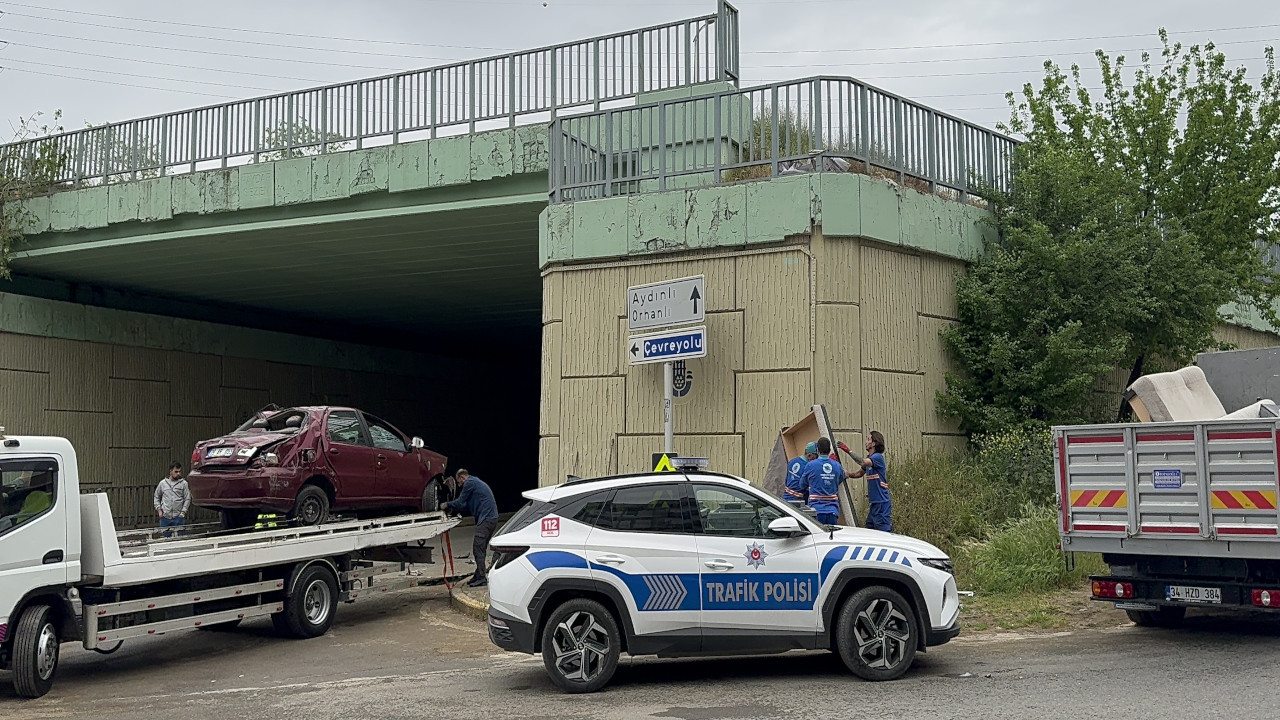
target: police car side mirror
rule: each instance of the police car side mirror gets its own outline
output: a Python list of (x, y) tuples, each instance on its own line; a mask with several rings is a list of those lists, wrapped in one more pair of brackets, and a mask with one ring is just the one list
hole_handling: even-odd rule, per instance
[(776, 519), (770, 522), (767, 529), (769, 534), (776, 537), (795, 537), (807, 534), (807, 532), (800, 524), (798, 520), (793, 517), (784, 516)]

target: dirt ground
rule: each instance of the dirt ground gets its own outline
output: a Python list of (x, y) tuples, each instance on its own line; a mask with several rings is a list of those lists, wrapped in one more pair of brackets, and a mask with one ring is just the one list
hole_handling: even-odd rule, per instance
[(1115, 608), (1112, 602), (1092, 601), (1088, 584), (1051, 592), (1011, 596), (1002, 595), (962, 598), (962, 620), (966, 634), (1008, 631), (1053, 631), (1118, 627), (1131, 624), (1124, 612)]

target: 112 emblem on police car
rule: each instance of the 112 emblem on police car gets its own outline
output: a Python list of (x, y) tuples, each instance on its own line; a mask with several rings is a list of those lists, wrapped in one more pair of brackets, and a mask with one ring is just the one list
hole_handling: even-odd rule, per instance
[(744, 554), (748, 565), (754, 568), (758, 568), (765, 565), (765, 559), (768, 554), (762, 545), (754, 543), (747, 546), (747, 550)]

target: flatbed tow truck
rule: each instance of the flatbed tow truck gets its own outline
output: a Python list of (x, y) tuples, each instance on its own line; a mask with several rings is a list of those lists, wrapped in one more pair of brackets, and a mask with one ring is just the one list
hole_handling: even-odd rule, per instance
[(106, 494), (80, 494), (80, 470), (72, 443), (60, 437), (7, 436), (0, 427), (0, 669), (11, 669), (16, 694), (30, 698), (45, 695), (53, 686), (61, 643), (80, 641), (85, 648), (109, 655), (126, 639), (197, 629), (230, 629), (243, 620), (269, 615), (280, 634), (297, 638), (322, 636), (332, 623), (337, 604), (422, 584), (424, 578), (404, 572), (407, 564), (431, 562), (430, 540), (454, 527), (459, 521), (436, 512), (334, 522), (315, 526), (205, 533), (191, 525), (183, 536), (161, 537), (158, 531), (116, 532)]

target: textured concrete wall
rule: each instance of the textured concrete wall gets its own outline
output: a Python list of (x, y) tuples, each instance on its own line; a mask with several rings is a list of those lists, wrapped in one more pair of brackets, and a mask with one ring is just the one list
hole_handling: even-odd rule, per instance
[(802, 417), (815, 402), (825, 404), (839, 437), (856, 446), (867, 428), (885, 431), (894, 452), (917, 452), (927, 447), (956, 445), (958, 430), (933, 412), (932, 396), (947, 362), (936, 333), (955, 319), (953, 283), (940, 282), (963, 267), (959, 261), (851, 237), (832, 237), (816, 228), (794, 243), (737, 252), (690, 254), (672, 259), (629, 261), (598, 266), (555, 266), (544, 277), (543, 391), (541, 409), (540, 484), (555, 484), (569, 474), (584, 476), (646, 470), (652, 452), (662, 450), (662, 365), (629, 366), (626, 354), (625, 289), (631, 285), (697, 274), (706, 274), (708, 357), (686, 363), (692, 377), (690, 393), (674, 401), (674, 420), (677, 452), (711, 457), (714, 469), (759, 479), (780, 429)]
[[(869, 428), (884, 431), (894, 453), (954, 447), (964, 441), (954, 424), (937, 415), (933, 399), (949, 363), (938, 334), (956, 320), (955, 277), (983, 241), (982, 212), (862, 176), (829, 174), (553, 205), (543, 214), (544, 324), (542, 374), (540, 483), (556, 483), (570, 473), (583, 476), (645, 470), (652, 452), (662, 450), (662, 365), (629, 366), (626, 353), (625, 291), (628, 286), (697, 274), (706, 275), (708, 357), (686, 363), (693, 377), (689, 394), (674, 401), (676, 449), (683, 454), (709, 456), (715, 469), (759, 479), (780, 429), (801, 418), (814, 403), (825, 404), (837, 435), (856, 446)], [(561, 261), (612, 260), (595, 265), (571, 265)]]
[[(533, 485), (535, 451), (531, 440), (512, 439), (500, 456), (492, 452), (493, 437), (515, 428), (527, 434), (534, 426), (532, 411), (536, 368), (523, 369), (524, 354), (505, 364), (486, 358), (449, 358), (316, 340), (309, 338), (0, 294), (0, 424), (13, 434), (49, 434), (68, 437), (78, 450), (84, 490), (105, 489), (120, 526), (151, 523), (150, 493), (173, 459), (188, 465), (195, 442), (228, 432), (265, 404), (351, 404), (383, 418), (448, 455), (453, 467), (464, 465), (491, 482), (506, 508), (518, 502), (517, 492)], [(507, 408), (495, 424), (494, 408)]]
[(296, 158), (65, 191), (29, 200), (33, 221), (27, 232), (32, 235), (100, 228), (123, 223), (165, 221), (182, 215), (208, 214), (338, 200), (376, 192), (400, 192), (446, 187), (529, 173), (546, 173), (548, 168), (547, 127), (534, 125)]
[(312, 365), (152, 349), (0, 332), (0, 424), (14, 434), (47, 434), (67, 437), (75, 445), (80, 461), (82, 490), (106, 489), (119, 524), (150, 523), (150, 493), (173, 459), (188, 467), (195, 442), (228, 432), (264, 405), (333, 404), (355, 403), (412, 433), (425, 422), (420, 405), (412, 401), (425, 390), (415, 377), (317, 367)]

